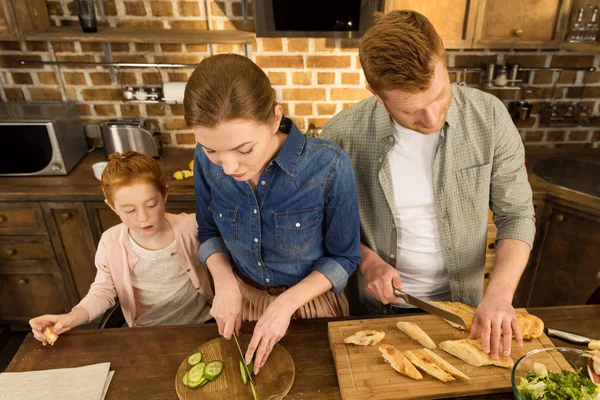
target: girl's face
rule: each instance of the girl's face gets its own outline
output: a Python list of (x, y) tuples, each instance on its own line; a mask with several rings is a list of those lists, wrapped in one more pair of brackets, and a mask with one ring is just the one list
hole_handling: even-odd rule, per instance
[(116, 190), (113, 195), (113, 205), (111, 207), (129, 229), (144, 237), (152, 237), (159, 233), (164, 229), (166, 222), (164, 217), (165, 213), (166, 195), (164, 198), (160, 192), (153, 184), (138, 180), (129, 185), (126, 185)]
[(239, 181), (257, 180), (268, 162), (270, 162), (281, 145), (277, 135), (282, 116), (282, 109), (280, 105), (275, 105), (275, 117), (273, 123), (267, 125), (248, 120), (239, 119), (223, 122), (216, 126), (211, 128), (199, 126), (193, 128), (196, 140), (202, 147), (209, 160), (215, 164), (222, 166), (224, 173)]

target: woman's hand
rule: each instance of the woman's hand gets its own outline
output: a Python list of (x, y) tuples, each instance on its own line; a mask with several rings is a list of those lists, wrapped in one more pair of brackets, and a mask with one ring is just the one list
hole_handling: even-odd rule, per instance
[(232, 331), (238, 334), (241, 326), (242, 298), (240, 290), (237, 281), (234, 279), (215, 288), (215, 295), (210, 312), (211, 316), (214, 317), (217, 323), (219, 334), (223, 336), (227, 340), (231, 339)]
[(254, 333), (247, 350), (245, 360), (247, 364), (251, 361), (256, 351), (256, 356), (254, 360), (254, 374), (258, 374), (260, 370), (265, 364), (274, 346), (286, 333), (290, 323), (291, 318), (296, 309), (285, 304), (279, 298), (269, 305), (255, 326)]
[(48, 314), (34, 318), (29, 321), (34, 337), (41, 342), (45, 347), (47, 343), (44, 333), (46, 328), (50, 328), (55, 333), (59, 335), (71, 329), (80, 325), (89, 318), (87, 311), (81, 307), (77, 307), (70, 312), (71, 313), (56, 315)]

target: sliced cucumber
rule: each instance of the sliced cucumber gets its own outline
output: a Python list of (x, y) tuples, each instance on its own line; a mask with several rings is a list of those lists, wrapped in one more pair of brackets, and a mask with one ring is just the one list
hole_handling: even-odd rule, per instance
[(187, 387), (189, 387), (188, 378), (188, 372), (186, 372), (183, 377), (182, 380), (183, 385)]
[(204, 377), (209, 380), (211, 381), (217, 378), (221, 373), (224, 367), (223, 361), (217, 360), (216, 361), (212, 361), (208, 363), (204, 369)]
[(202, 378), (201, 380), (196, 383), (192, 384), (190, 382), (189, 386), (190, 388), (195, 389), (203, 386), (207, 383), (209, 382), (206, 378)]
[(197, 352), (192, 354), (187, 358), (188, 365), (193, 366), (201, 362), (202, 360), (202, 355), (200, 352)]
[(202, 362), (200, 362), (192, 367), (188, 372), (188, 381), (189, 387), (192, 387), (192, 385), (197, 385), (199, 381), (203, 380), (206, 364)]

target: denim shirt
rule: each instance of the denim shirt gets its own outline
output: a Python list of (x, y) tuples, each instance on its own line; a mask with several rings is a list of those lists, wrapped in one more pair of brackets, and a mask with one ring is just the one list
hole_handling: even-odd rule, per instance
[(194, 175), (197, 203), (198, 237), (201, 244), (198, 257), (205, 264), (208, 257), (217, 252), (228, 253), (237, 272), (263, 286), (295, 285), (315, 270), (324, 274), (331, 282), (335, 293), (340, 293), (347, 284), (348, 277), (354, 273), (360, 262), (360, 227), (356, 183), (350, 159), (340, 147), (322, 139), (307, 137), (288, 119), (283, 119), (280, 131), (289, 134), (280, 151), (261, 174), (255, 192), (248, 182), (241, 182), (225, 174), (222, 167), (211, 162), (198, 144), (194, 155), (195, 167)]

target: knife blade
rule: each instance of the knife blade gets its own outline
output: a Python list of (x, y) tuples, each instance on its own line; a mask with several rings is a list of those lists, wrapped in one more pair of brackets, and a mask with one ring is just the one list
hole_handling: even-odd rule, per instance
[(425, 301), (411, 295), (403, 291), (393, 287), (394, 295), (401, 298), (408, 304), (413, 305), (429, 313), (437, 316), (443, 319), (461, 326), (467, 330), (468, 326), (466, 322), (459, 315), (452, 313), (448, 311), (435, 306)]
[(249, 371), (245, 361), (245, 358), (240, 346), (238, 339), (235, 333), (236, 332), (233, 332), (233, 336), (235, 340), (235, 342), (239, 351), (240, 356), (241, 358), (241, 362), (243, 363), (247, 376), (253, 386), (253, 380), (250, 371)]
[(545, 327), (544, 332), (547, 336), (559, 338), (571, 343), (582, 345), (586, 345), (594, 339), (566, 331)]

